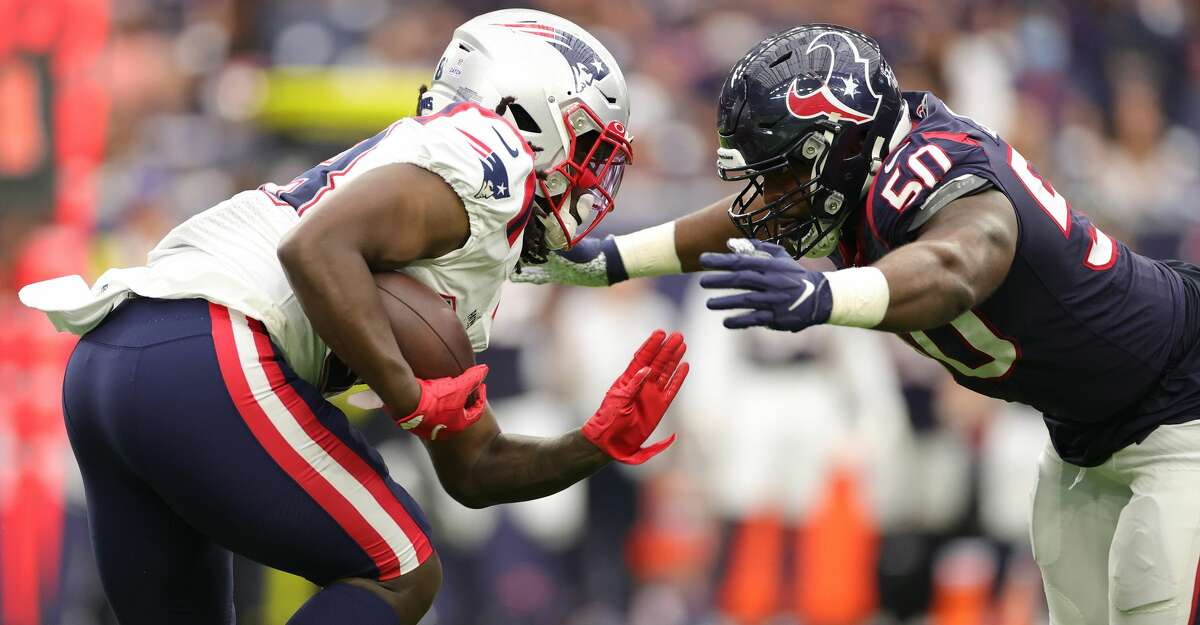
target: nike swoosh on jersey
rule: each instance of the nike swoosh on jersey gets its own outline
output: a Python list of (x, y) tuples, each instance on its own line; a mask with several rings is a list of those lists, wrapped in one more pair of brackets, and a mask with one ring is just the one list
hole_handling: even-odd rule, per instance
[(517, 157), (519, 153), (518, 150), (509, 147), (501, 135), (496, 128), (493, 128), (494, 133), (495, 133), (502, 144), (511, 157)]
[(815, 286), (810, 280), (803, 280), (805, 287), (804, 291), (788, 308), (789, 311), (793, 310), (801, 304), (812, 295), (815, 290)]

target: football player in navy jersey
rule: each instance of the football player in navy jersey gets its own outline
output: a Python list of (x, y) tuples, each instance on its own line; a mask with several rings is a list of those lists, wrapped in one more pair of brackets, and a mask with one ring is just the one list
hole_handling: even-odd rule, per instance
[[(901, 92), (875, 41), (849, 28), (816, 24), (794, 28), (764, 40), (735, 65), (721, 89), (718, 116), (720, 177), (745, 185), (739, 194), (670, 223), (605, 240), (587, 240), (542, 265), (524, 267), (516, 280), (604, 286), (627, 278), (705, 269), (719, 270), (700, 279), (705, 288), (724, 289), (708, 301), (709, 308), (740, 311), (724, 320), (728, 328), (759, 326), (795, 332), (819, 323), (894, 331), (919, 351), (940, 361), (960, 384), (988, 396), (1027, 404), (1042, 411), (1052, 442), (1043, 453), (1034, 498), (1031, 543), (1042, 573), (1052, 622), (1061, 625), (1117, 623), (1191, 624), (1196, 616), (1200, 543), (1200, 386), (1200, 272), (1189, 264), (1145, 258), (1108, 236), (1056, 191), (1019, 152), (979, 122), (956, 114), (930, 92)], [(814, 271), (796, 262), (800, 257), (830, 257), (837, 270)]]

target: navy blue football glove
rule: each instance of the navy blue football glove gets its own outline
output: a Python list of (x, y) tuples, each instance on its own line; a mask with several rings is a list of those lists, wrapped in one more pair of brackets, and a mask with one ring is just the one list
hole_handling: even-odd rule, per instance
[(805, 269), (781, 246), (748, 239), (729, 239), (728, 246), (733, 253), (703, 253), (699, 260), (704, 269), (724, 271), (703, 276), (700, 281), (701, 287), (713, 289), (743, 289), (741, 293), (711, 298), (707, 302), (707, 307), (714, 310), (747, 309), (751, 311), (729, 317), (724, 320), (725, 327), (734, 329), (761, 326), (777, 330), (796, 331), (828, 321), (832, 308), (832, 296), (827, 279), (823, 273)]
[(538, 284), (555, 283), (579, 286), (606, 286), (627, 280), (628, 275), (613, 236), (610, 235), (602, 239), (589, 237), (583, 239), (569, 251), (550, 253), (546, 263), (538, 265), (523, 265), (519, 273), (514, 273), (509, 279), (514, 282)]

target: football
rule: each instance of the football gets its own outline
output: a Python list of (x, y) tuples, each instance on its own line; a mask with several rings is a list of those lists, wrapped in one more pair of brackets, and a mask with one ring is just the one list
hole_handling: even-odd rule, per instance
[(458, 375), (475, 364), (474, 353), (467, 335), (453, 309), (444, 299), (429, 288), (408, 275), (398, 272), (375, 273), (375, 281), (397, 342), (405, 358), (418, 378), (431, 379)]
[[(473, 351), (468, 337), (451, 306), (438, 294), (408, 275), (398, 272), (374, 273), (374, 279), (396, 341), (403, 355), (418, 378), (431, 379), (458, 375), (475, 364)], [(331, 353), (323, 389), (327, 393), (340, 392), (357, 382), (357, 377)]]

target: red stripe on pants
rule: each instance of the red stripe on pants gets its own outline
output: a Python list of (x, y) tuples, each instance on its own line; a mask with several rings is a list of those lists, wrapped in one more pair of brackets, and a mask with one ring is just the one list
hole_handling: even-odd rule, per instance
[(371, 558), (379, 571), (380, 579), (390, 579), (399, 575), (399, 562), (395, 553), (383, 538), (362, 515), (327, 479), (314, 469), (285, 439), (256, 400), (242, 366), (241, 359), (234, 339), (232, 321), (227, 309), (211, 303), (212, 334), (222, 377), (239, 412), (254, 436), (276, 463), (324, 509)]

